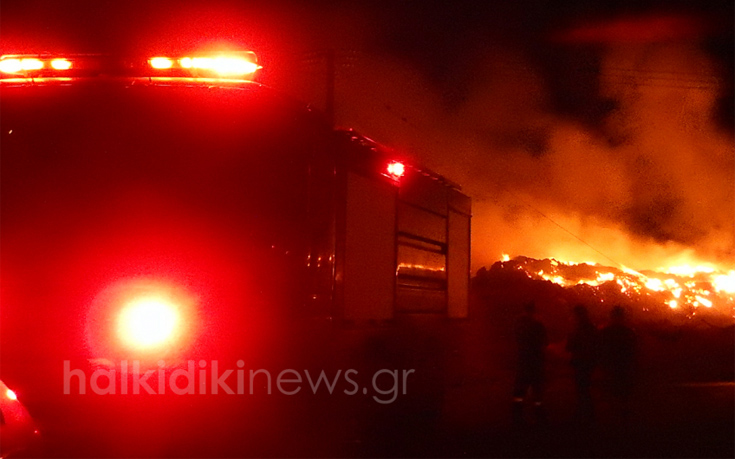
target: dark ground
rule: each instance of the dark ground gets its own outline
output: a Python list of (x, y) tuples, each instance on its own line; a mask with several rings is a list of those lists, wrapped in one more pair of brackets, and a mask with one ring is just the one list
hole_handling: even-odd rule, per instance
[(240, 396), (78, 396), (48, 397), (30, 393), (24, 402), (43, 428), (46, 457), (162, 456), (173, 457), (301, 456), (558, 457), (735, 457), (735, 385), (732, 379), (733, 329), (686, 330), (665, 334), (639, 325), (640, 349), (638, 379), (629, 420), (624, 422), (606, 395), (599, 374), (593, 389), (598, 418), (594, 424), (582, 425), (575, 423), (573, 381), (562, 341), (552, 342), (548, 354), (548, 383), (545, 397), (549, 415), (548, 425), (513, 428), (510, 415), (513, 368), (512, 314), (500, 315), (485, 307), (487, 301), (475, 296), (471, 320), (453, 321), (414, 317), (385, 325), (366, 324), (343, 329), (311, 328), (284, 345), (287, 357), (273, 367), (325, 369), (329, 375), (338, 368), (354, 368), (367, 375), (380, 368), (416, 369), (415, 379), (409, 379), (408, 391), (391, 404), (379, 405), (369, 395), (319, 394)]

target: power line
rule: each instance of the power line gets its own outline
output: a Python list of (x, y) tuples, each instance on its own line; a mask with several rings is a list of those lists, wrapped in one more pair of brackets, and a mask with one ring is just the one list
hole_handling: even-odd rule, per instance
[(616, 265), (625, 268), (623, 264), (613, 259), (593, 246), (571, 231), (566, 228), (544, 213), (529, 204), (524, 200), (514, 193), (512, 193), (518, 197), (523, 204), (536, 212), (553, 223), (555, 225), (576, 239), (596, 252)]

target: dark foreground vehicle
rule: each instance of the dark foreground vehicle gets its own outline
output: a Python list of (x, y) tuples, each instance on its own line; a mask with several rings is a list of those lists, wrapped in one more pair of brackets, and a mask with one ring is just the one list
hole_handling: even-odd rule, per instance
[(0, 380), (0, 457), (28, 457), (40, 454), (40, 433), (28, 412), (18, 398), (17, 394)]
[[(207, 58), (136, 61), (85, 56), (68, 58), (5, 56), (1, 61), (0, 105), (2, 137), (1, 226), (2, 377), (28, 386), (28, 407), (41, 422), (53, 455), (268, 455), (267, 444), (284, 444), (283, 430), (305, 416), (305, 408), (266, 397), (278, 387), (276, 378), (289, 364), (301, 369), (342, 340), (317, 346), (327, 336), (339, 336), (345, 324), (390, 320), (407, 313), (449, 317), (466, 317), (469, 268), (469, 199), (443, 177), (402, 162), (371, 141), (350, 132), (335, 132), (320, 116), (256, 83), (222, 78)], [(230, 368), (229, 384), (233, 397), (216, 379)], [(250, 374), (252, 369), (267, 369), (272, 375)], [(136, 383), (132, 373), (152, 375)]]

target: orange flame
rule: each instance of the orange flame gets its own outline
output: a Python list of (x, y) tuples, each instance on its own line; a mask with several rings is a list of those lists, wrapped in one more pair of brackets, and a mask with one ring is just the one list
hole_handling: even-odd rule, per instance
[[(632, 299), (646, 297), (672, 310), (684, 311), (691, 317), (700, 306), (735, 318), (735, 270), (726, 271), (710, 265), (693, 266), (689, 265), (674, 266), (667, 269), (639, 272), (625, 267), (617, 268), (588, 263), (563, 262), (553, 259), (540, 260), (545, 269), (533, 268), (533, 260), (520, 257), (513, 261), (518, 263), (515, 267), (523, 271), (532, 279), (543, 280), (565, 287), (573, 287), (579, 285), (587, 285), (596, 288), (605, 284), (612, 285), (625, 295)], [(504, 254), (502, 263), (512, 262)]]

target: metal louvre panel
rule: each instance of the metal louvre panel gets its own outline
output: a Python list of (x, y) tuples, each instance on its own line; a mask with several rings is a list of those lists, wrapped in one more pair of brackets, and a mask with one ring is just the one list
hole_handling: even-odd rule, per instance
[(424, 288), (437, 289), (441, 289), (445, 288), (447, 275), (446, 270), (446, 256), (442, 253), (424, 250), (411, 246), (399, 243), (398, 248), (398, 263), (396, 271), (398, 285), (410, 285), (419, 287), (425, 284)]
[(399, 232), (438, 243), (443, 244), (447, 243), (446, 232), (446, 218), (410, 205), (403, 202), (399, 202), (398, 207), (398, 230)]
[(447, 187), (435, 179), (419, 172), (413, 172), (403, 177), (399, 194), (399, 200), (412, 204), (440, 215), (446, 215), (447, 211)]

